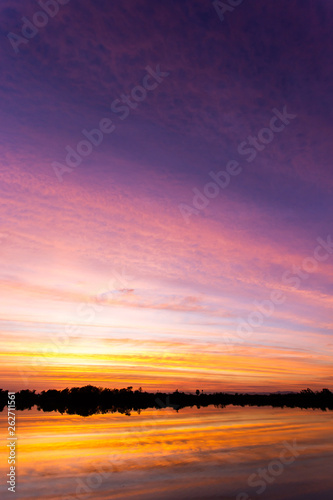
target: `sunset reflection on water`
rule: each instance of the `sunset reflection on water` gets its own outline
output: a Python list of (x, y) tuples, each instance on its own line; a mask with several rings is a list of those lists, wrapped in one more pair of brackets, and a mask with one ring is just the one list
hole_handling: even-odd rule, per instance
[[(174, 409), (147, 410), (128, 416), (116, 413), (90, 416), (62, 415), (56, 412), (43, 413), (34, 408), (30, 411), (17, 412), (18, 459), (17, 464), (18, 474), (16, 498), (31, 500), (38, 498), (50, 500), (109, 499), (153, 500), (158, 499), (221, 499), (248, 500), (257, 498), (275, 500), (327, 500), (332, 498), (333, 485), (332, 468), (333, 449), (332, 414), (318, 410), (282, 409), (228, 406), (222, 409), (211, 406), (206, 408), (184, 408), (177, 413)], [(259, 469), (267, 469), (270, 463), (278, 460), (282, 450), (286, 449), (286, 441), (289, 447), (300, 447), (293, 462), (285, 465), (275, 477), (269, 474), (263, 493), (254, 478)], [(3, 479), (7, 472), (7, 450), (1, 448), (1, 474)], [(2, 486), (3, 498), (12, 498), (13, 494)], [(2, 427), (6, 427), (5, 412), (1, 416)]]

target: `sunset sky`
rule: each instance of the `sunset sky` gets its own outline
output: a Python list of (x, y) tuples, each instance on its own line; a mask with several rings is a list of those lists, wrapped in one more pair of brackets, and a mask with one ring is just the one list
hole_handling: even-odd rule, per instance
[[(35, 15), (41, 8), (35, 0), (2, 0), (0, 10), (2, 40), (0, 84), (1, 116), (1, 286), (1, 386), (8, 390), (61, 388), (90, 383), (106, 387), (142, 386), (143, 390), (265, 391), (333, 388), (333, 284), (333, 180), (332, 165), (333, 78), (332, 55), (333, 3), (329, 0), (245, 1), (224, 13), (209, 0), (171, 0), (147, 1), (71, 0), (53, 9), (53, 17)], [(22, 18), (42, 24), (35, 33)], [(215, 175), (225, 187), (212, 184)]]

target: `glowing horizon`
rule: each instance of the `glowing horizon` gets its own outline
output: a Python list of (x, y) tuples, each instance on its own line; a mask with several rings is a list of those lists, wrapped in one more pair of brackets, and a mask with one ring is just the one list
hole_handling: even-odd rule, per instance
[[(330, 90), (332, 75), (330, 50), (320, 50), (331, 30), (314, 6), (307, 6), (302, 23), (313, 36), (301, 30), (298, 43), (293, 23), (298, 19), (298, 9), (292, 5), (262, 13), (260, 6), (242, 6), (232, 18), (233, 29), (223, 24), (209, 2), (205, 9), (197, 0), (185, 7), (174, 1), (151, 7), (149, 26), (145, 9), (134, 6), (136, 21), (127, 25), (133, 13), (129, 6), (110, 5), (102, 0), (104, 15), (96, 14), (92, 1), (86, 2), (78, 19), (73, 1), (63, 6), (49, 25), (15, 53), (9, 43), (0, 49), (3, 61), (1, 170), (2, 226), (0, 232), (2, 270), (1, 333), (1, 379), (4, 390), (43, 389), (91, 384), (111, 387), (142, 386), (143, 390), (266, 391), (333, 388), (332, 296), (333, 260), (332, 196)], [(94, 130), (108, 127), (102, 120), (111, 120), (116, 127), (84, 156), (78, 144), (87, 138), (81, 130)], [(1, 7), (5, 30), (13, 32), (19, 8), (6, 0)], [(145, 92), (123, 116), (118, 112), (121, 95), (138, 96), (141, 87)], [(278, 47), (269, 44), (279, 15), (285, 34)], [(69, 150), (73, 166), (59, 178), (54, 171), (54, 162), (63, 163)], [(25, 16), (32, 18), (36, 5), (25, 5)], [(254, 146), (252, 136), (261, 137), (260, 147)], [(255, 159), (245, 152), (248, 147), (255, 151)], [(263, 27), (259, 34), (252, 31), (258, 23)], [(100, 47), (95, 60), (94, 45)]]

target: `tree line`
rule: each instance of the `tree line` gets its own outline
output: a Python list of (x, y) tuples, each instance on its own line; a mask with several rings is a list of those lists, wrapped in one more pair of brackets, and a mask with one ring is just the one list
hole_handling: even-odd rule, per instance
[[(333, 393), (326, 388), (315, 392), (310, 389), (306, 389), (296, 393), (247, 394), (243, 393), (230, 394), (221, 392), (207, 393), (197, 390), (195, 394), (182, 392), (177, 390), (172, 393), (158, 392), (154, 393), (141, 391), (142, 389), (135, 390), (131, 387), (116, 389), (104, 388), (88, 385), (83, 387), (76, 387), (59, 390), (44, 390), (39, 393), (34, 390), (22, 390), (16, 393), (15, 401), (17, 410), (26, 410), (36, 406), (38, 410), (46, 412), (56, 411), (68, 414), (78, 414), (84, 416), (100, 413), (113, 413), (117, 412), (129, 415), (134, 411), (140, 413), (141, 410), (151, 408), (173, 408), (176, 412), (185, 407), (205, 407), (212, 405), (218, 408), (222, 408), (228, 405), (245, 406), (263, 406), (296, 408), (329, 410), (333, 410)], [(3, 411), (8, 402), (8, 391), (0, 389), (0, 411)]]

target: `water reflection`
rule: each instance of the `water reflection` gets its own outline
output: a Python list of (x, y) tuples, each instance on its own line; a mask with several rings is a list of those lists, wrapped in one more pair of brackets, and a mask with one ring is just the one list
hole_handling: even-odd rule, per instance
[[(177, 413), (171, 409), (147, 410), (129, 416), (118, 414), (99, 414), (88, 417), (38, 412), (35, 408), (17, 413), (18, 459), (17, 463), (19, 474), (16, 498), (58, 500), (95, 499), (167, 500), (203, 499), (246, 500), (254, 499), (287, 500), (331, 500), (333, 488), (332, 467), (333, 450), (332, 413), (310, 410), (226, 406), (223, 410), (212, 407), (202, 408), (185, 408)], [(279, 469), (277, 465), (269, 467), (272, 461), (276, 462), (286, 446), (302, 447), (294, 461), (284, 465), (282, 471), (275, 476)], [(7, 453), (2, 446), (0, 459), (2, 478), (7, 474)], [(270, 471), (263, 493), (262, 478), (256, 476), (260, 470)], [(5, 413), (1, 415), (2, 428), (6, 428)], [(5, 492), (1, 498), (12, 498), (13, 493)], [(293, 453), (289, 451), (285, 456), (289, 460)]]

